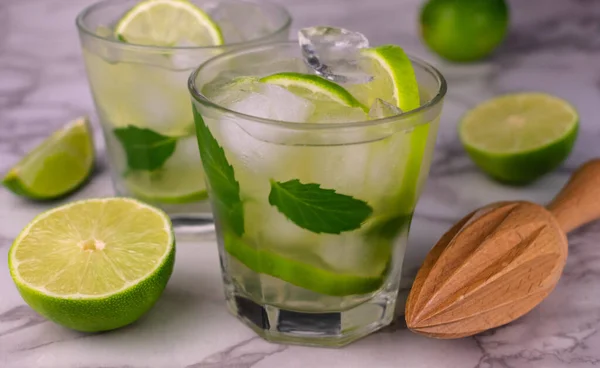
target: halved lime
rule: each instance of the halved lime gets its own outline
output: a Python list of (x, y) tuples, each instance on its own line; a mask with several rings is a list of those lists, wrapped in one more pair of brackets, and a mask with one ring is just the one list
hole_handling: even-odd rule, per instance
[(69, 123), (54, 133), (28, 154), (7, 173), (2, 182), (7, 188), (17, 194), (31, 199), (46, 200), (57, 198), (72, 192), (83, 184), (89, 176), (93, 168), (95, 158), (92, 135), (87, 118), (83, 117)]
[(183, 0), (147, 0), (137, 4), (120, 19), (115, 29), (115, 36), (125, 42), (135, 44), (169, 47), (180, 46), (215, 46), (224, 44), (223, 36), (219, 27), (210, 16), (191, 2)]
[(579, 117), (575, 108), (565, 100), (548, 94), (532, 92), (509, 94), (486, 101), (465, 114), (459, 126), (459, 136), (466, 150), (475, 163), (490, 176), (504, 182), (516, 184), (528, 183), (557, 167), (570, 153), (577, 135)]
[(24, 300), (36, 311), (48, 319), (72, 329), (89, 332), (109, 330), (127, 325), (137, 320), (152, 307), (163, 291), (173, 269), (175, 250), (175, 245), (171, 222), (166, 214), (159, 210), (135, 200), (124, 198), (104, 198), (73, 202), (42, 213), (24, 228), (14, 242), (9, 252), (8, 262), (11, 275)]
[(375, 271), (370, 274), (356, 274), (348, 272), (342, 273), (331, 270), (324, 264), (320, 265), (315, 265), (297, 260), (293, 257), (282, 255), (275, 251), (252, 246), (236, 236), (225, 232), (224, 237), (224, 245), (227, 252), (255, 272), (269, 275), (303, 288), (326, 295), (337, 296), (364, 294), (377, 290), (383, 283), (385, 270)]

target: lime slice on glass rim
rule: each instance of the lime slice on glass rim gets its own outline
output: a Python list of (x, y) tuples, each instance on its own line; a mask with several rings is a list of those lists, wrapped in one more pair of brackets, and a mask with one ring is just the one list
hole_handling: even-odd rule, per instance
[(114, 32), (117, 39), (132, 44), (169, 47), (174, 47), (180, 45), (205, 46), (215, 46), (222, 45), (224, 41), (220, 28), (210, 16), (191, 2), (183, 0), (147, 0), (137, 4), (131, 9), (118, 21)]
[(87, 118), (83, 117), (69, 123), (54, 133), (28, 154), (7, 173), (2, 182), (7, 188), (16, 194), (32, 199), (41, 200), (48, 200), (58, 198), (67, 195), (81, 186), (91, 174), (95, 158), (92, 134)]
[(530, 92), (509, 94), (486, 101), (465, 114), (459, 126), (459, 136), (468, 154), (479, 167), (490, 176), (500, 181), (512, 184), (526, 184), (554, 169), (564, 161), (571, 151), (578, 133), (579, 117), (577, 111), (570, 103), (557, 97), (543, 93)]
[(45, 317), (59, 324), (76, 330), (90, 332), (110, 330), (127, 325), (135, 321), (150, 309), (162, 293), (172, 272), (175, 253), (175, 241), (169, 217), (162, 211), (138, 201), (126, 198), (105, 198), (84, 200), (70, 203), (42, 213), (29, 223), (21, 232), (9, 250), (8, 263), (11, 276), (24, 300), (36, 311)]

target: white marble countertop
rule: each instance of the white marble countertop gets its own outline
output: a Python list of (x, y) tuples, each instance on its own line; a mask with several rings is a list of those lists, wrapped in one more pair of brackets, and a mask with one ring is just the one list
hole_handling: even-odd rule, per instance
[[(52, 205), (27, 202), (0, 188), (0, 368), (58, 367), (63, 368), (221, 367), (225, 368), (362, 367), (551, 368), (562, 367), (589, 368), (600, 364), (600, 223), (591, 224), (571, 234), (569, 258), (564, 275), (554, 293), (538, 308), (510, 325), (470, 338), (448, 341), (428, 339), (408, 332), (401, 322), (342, 349), (335, 350), (268, 344), (227, 314), (222, 295), (216, 247), (213, 238), (179, 240), (175, 272), (161, 300), (139, 323), (111, 333), (88, 335), (67, 330), (39, 317), (24, 303), (11, 282), (5, 259), (12, 239), (37, 214)], [(438, 65), (449, 80), (449, 92), (444, 109), (434, 164), (414, 222), (405, 269), (409, 281), (424, 255), (446, 228), (473, 208), (498, 199), (526, 199), (545, 203), (555, 194), (575, 167), (591, 157), (600, 156), (598, 109), (600, 98), (600, 2), (590, 0), (512, 1), (512, 30), (509, 40), (492, 61), (466, 67), (443, 65), (422, 47), (416, 33), (419, 0), (279, 0), (288, 5), (295, 18), (294, 29), (313, 24), (333, 24), (364, 32), (374, 44), (396, 43)], [(5, 171), (47, 134), (71, 118), (93, 112), (74, 24), (75, 14), (87, 4), (88, 0), (0, 0), (0, 173)], [(500, 93), (521, 90), (541, 90), (569, 99), (581, 112), (581, 133), (573, 154), (562, 168), (532, 186), (520, 189), (503, 186), (486, 179), (473, 165), (461, 149), (455, 132), (457, 120), (464, 111), (484, 99)], [(101, 164), (92, 182), (68, 200), (113, 194), (106, 168)]]

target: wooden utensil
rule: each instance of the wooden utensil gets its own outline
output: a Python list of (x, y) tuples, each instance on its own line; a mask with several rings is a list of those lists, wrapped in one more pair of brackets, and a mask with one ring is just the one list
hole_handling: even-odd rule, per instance
[(600, 217), (600, 158), (586, 163), (573, 174), (570, 180), (547, 208), (530, 202), (520, 201), (494, 203), (469, 214), (445, 233), (427, 256), (416, 277), (407, 302), (405, 316), (408, 328), (418, 333), (437, 338), (456, 338), (468, 336), (511, 322), (528, 312), (541, 302), (554, 288), (560, 277), (566, 262), (568, 245), (566, 233), (582, 225)]

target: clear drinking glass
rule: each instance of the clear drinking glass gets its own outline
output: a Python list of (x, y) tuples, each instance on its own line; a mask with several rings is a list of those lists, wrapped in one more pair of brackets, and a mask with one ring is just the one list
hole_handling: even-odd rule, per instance
[[(433, 152), (446, 84), (441, 74), (430, 65), (416, 58), (411, 58), (419, 86), (422, 104), (418, 109), (383, 119), (350, 123), (300, 123), (271, 120), (232, 111), (208, 99), (202, 89), (219, 78), (232, 78), (236, 75), (265, 75), (285, 71), (290, 57), (301, 57), (297, 43), (287, 42), (235, 50), (207, 61), (190, 76), (189, 87), (192, 97), (198, 139), (215, 219), (227, 303), (231, 312), (265, 339), (278, 342), (333, 346), (342, 346), (389, 324), (393, 318), (410, 223), (416, 202), (427, 176)], [(281, 200), (281, 183), (312, 184), (364, 201), (372, 208), (372, 213), (358, 229), (336, 233), (309, 231), (288, 220), (272, 203)], [(307, 221), (325, 220), (315, 216)]]
[(76, 21), (82, 46), (84, 59), (97, 113), (103, 130), (110, 170), (116, 192), (120, 195), (136, 197), (164, 209), (172, 218), (175, 225), (213, 223), (205, 189), (187, 88), (187, 80), (192, 70), (208, 59), (242, 45), (287, 40), (291, 19), (285, 8), (266, 2), (193, 0), (195, 4), (213, 16), (223, 31), (225, 45), (206, 47), (158, 47), (124, 43), (114, 38), (113, 29), (117, 21), (139, 1), (133, 0), (105, 0), (92, 5), (81, 12)]

